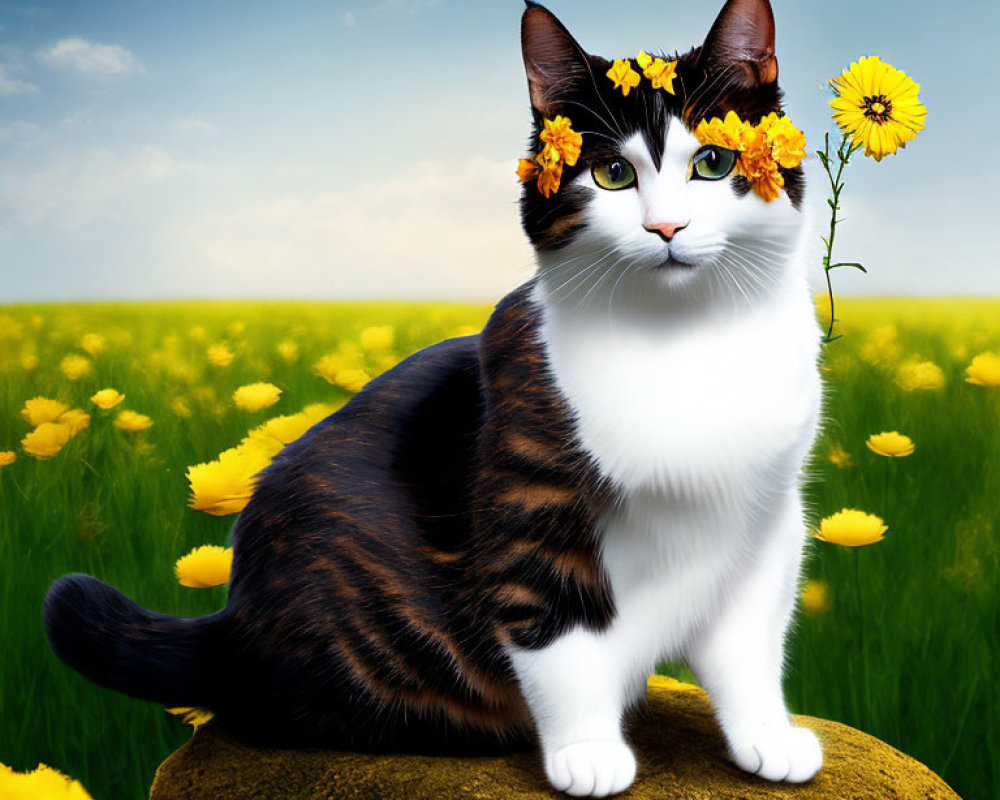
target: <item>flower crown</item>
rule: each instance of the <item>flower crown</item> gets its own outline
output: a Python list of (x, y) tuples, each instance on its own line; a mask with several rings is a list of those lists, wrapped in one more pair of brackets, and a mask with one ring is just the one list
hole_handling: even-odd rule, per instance
[[(736, 172), (747, 180), (757, 195), (767, 202), (777, 199), (786, 182), (780, 168), (791, 169), (798, 166), (805, 157), (806, 136), (786, 117), (772, 112), (755, 125), (743, 120), (731, 110), (724, 118), (702, 119), (693, 133), (702, 145), (714, 145), (737, 153)], [(573, 130), (569, 117), (557, 116), (554, 120), (544, 119), (544, 126), (539, 136), (543, 145), (541, 151), (529, 159), (520, 159), (517, 174), (523, 183), (536, 180), (539, 192), (546, 198), (559, 191), (564, 165), (575, 166), (581, 153), (582, 135)], [(635, 59), (654, 89), (663, 89), (672, 95), (677, 62), (652, 57), (641, 51)], [(607, 75), (625, 96), (641, 82), (640, 74), (631, 67), (631, 60), (615, 60)]]

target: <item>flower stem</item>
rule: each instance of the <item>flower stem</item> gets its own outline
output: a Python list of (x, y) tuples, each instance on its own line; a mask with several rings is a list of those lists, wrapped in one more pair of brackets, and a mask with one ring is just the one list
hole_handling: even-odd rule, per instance
[(870, 672), (864, 632), (864, 612), (861, 589), (859, 548), (853, 548), (856, 596), (858, 609), (858, 627), (859, 649), (862, 663), (863, 675), (863, 695), (864, 701), (861, 705), (862, 709), (861, 716), (866, 719), (871, 713), (870, 682)]
[(860, 263), (854, 262), (835, 263), (832, 258), (837, 226), (839, 222), (840, 200), (845, 185), (842, 179), (845, 167), (860, 145), (849, 145), (850, 134), (844, 133), (835, 154), (837, 162), (836, 175), (832, 165), (833, 158), (830, 149), (830, 137), (828, 132), (825, 136), (824, 149), (818, 155), (829, 180), (832, 196), (827, 202), (831, 209), (829, 235), (821, 238), (826, 247), (826, 253), (823, 258), (823, 265), (827, 282), (830, 305), (830, 320), (826, 336), (823, 340), (823, 344), (828, 344), (841, 337), (832, 335), (836, 321), (834, 296), (830, 272), (837, 267), (850, 266), (866, 271)]

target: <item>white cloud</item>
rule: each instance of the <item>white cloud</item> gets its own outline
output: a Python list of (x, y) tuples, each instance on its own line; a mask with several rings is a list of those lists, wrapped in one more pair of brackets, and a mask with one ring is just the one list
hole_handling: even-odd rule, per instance
[(29, 81), (25, 80), (21, 77), (26, 71), (23, 65), (15, 57), (0, 64), (0, 95), (28, 94), (38, 92), (38, 87)]
[(218, 133), (219, 129), (217, 125), (211, 122), (192, 116), (174, 118), (172, 124), (172, 128), (177, 132), (181, 133), (204, 134), (213, 134)]
[(79, 37), (71, 37), (62, 39), (49, 49), (41, 52), (39, 56), (43, 63), (53, 68), (85, 74), (106, 76), (145, 72), (144, 68), (135, 56), (128, 50), (118, 45), (111, 45), (89, 42)]
[(218, 292), (282, 296), (354, 296), (472, 298), (498, 297), (527, 278), (533, 270), (531, 251), (520, 229), (516, 201), (519, 192), (508, 162), (494, 163), (478, 157), (462, 165), (422, 164), (393, 180), (373, 181), (334, 193), (311, 194), (292, 192), (264, 195), (248, 203), (218, 209), (214, 214), (201, 214), (173, 237), (193, 248), (179, 263), (200, 265), (189, 280), (205, 275), (219, 282)]
[(142, 219), (144, 202), (156, 191), (155, 184), (177, 171), (174, 159), (159, 147), (148, 147), (119, 151), (103, 148), (65, 156), (55, 161), (46, 158), (34, 168), (20, 169), (15, 166), (0, 170), (0, 227), (8, 230), (40, 228), (53, 233), (80, 230), (100, 219), (139, 218), (140, 224), (149, 225), (150, 219)]
[(354, 13), (350, 11), (344, 13), (344, 25), (347, 27), (354, 27), (356, 23), (356, 17)]

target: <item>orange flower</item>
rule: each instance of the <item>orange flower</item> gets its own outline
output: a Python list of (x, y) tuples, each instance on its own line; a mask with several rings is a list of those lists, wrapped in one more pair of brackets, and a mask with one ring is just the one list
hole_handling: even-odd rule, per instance
[(626, 59), (624, 60), (615, 60), (611, 68), (607, 71), (606, 75), (614, 82), (615, 88), (620, 88), (624, 96), (628, 96), (631, 89), (637, 87), (640, 82), (640, 77), (639, 73), (632, 69), (630, 60)]
[(519, 179), (523, 182), (527, 182), (538, 177), (541, 171), (536, 162), (532, 159), (525, 159), (519, 159), (517, 173)]
[(575, 165), (581, 152), (582, 142), (582, 135), (572, 130), (569, 118), (557, 114), (555, 120), (544, 119), (544, 128), (540, 135), (540, 139), (552, 148), (561, 160), (570, 166)]

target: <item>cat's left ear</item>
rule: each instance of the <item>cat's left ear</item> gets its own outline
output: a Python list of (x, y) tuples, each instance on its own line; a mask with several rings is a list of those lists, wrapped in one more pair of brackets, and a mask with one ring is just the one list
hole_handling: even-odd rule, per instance
[(558, 19), (544, 7), (529, 0), (521, 21), (522, 52), (528, 81), (531, 104), (542, 116), (549, 116), (553, 106), (572, 89), (573, 85), (590, 75), (589, 61), (585, 52)]
[(724, 70), (730, 73), (732, 83), (749, 88), (771, 84), (777, 81), (778, 67), (775, 52), (775, 25), (773, 13), (769, 0), (728, 0), (713, 26), (701, 50), (699, 64), (708, 72), (719, 72)]

